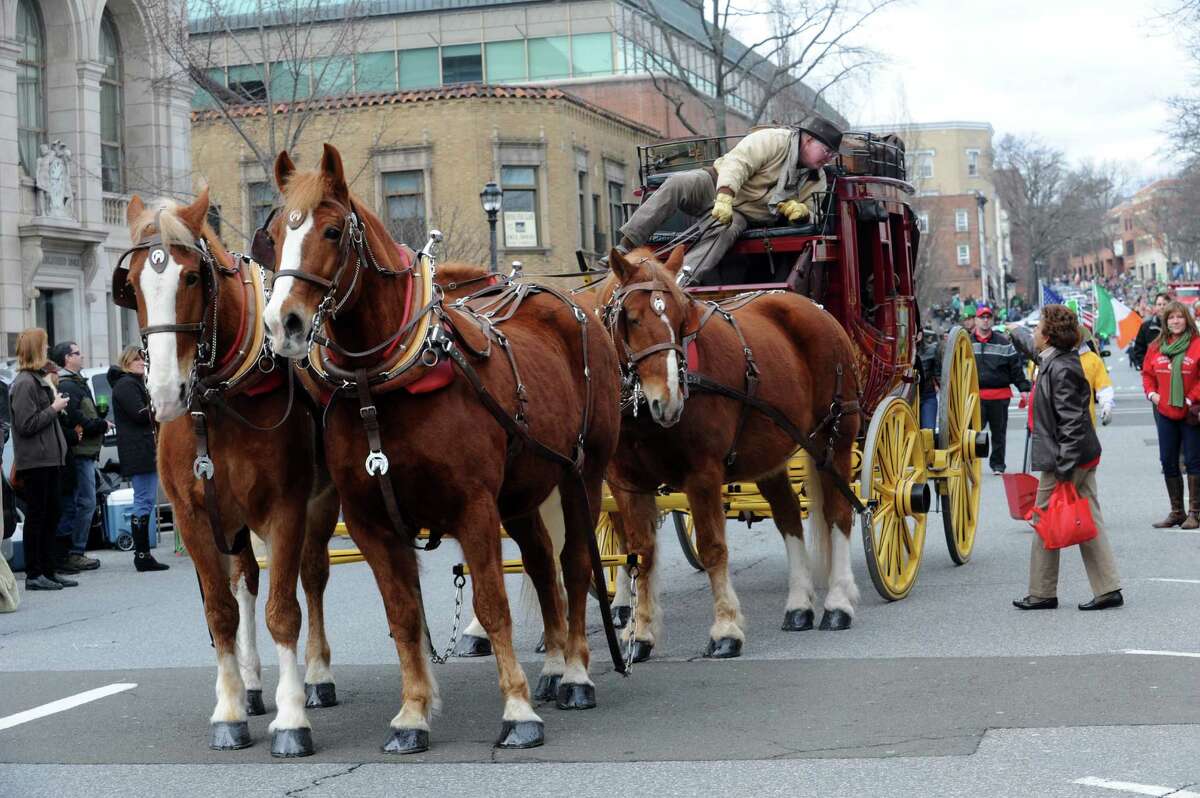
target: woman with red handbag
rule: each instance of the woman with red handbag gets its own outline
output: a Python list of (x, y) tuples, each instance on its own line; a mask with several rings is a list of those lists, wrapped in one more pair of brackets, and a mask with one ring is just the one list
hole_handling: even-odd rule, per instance
[[(1113, 553), (1107, 539), (1098, 502), (1095, 471), (1100, 459), (1101, 447), (1090, 417), (1089, 404), (1091, 388), (1084, 374), (1076, 349), (1079, 343), (1078, 321), (1074, 312), (1062, 305), (1046, 305), (1033, 337), (1039, 353), (1039, 375), (1033, 397), (1032, 468), (1041, 472), (1035, 505), (1039, 508), (1047, 508), (1058, 483), (1069, 483), (1086, 502), (1096, 530), (1096, 536), (1078, 544), (1094, 596), (1092, 600), (1079, 605), (1079, 610), (1098, 610), (1122, 606), (1123, 600)], [(1020, 610), (1057, 609), (1057, 588), (1060, 556), (1058, 548), (1048, 549), (1039, 535), (1033, 535), (1031, 555), (1029, 595), (1012, 603)]]
[[(1200, 334), (1186, 306), (1176, 301), (1170, 301), (1161, 312), (1161, 332), (1148, 348), (1141, 367), (1144, 392), (1153, 405), (1160, 459), (1171, 507), (1168, 517), (1151, 525), (1157, 528), (1179, 527), (1186, 529), (1200, 529), (1200, 427), (1196, 426), (1200, 421)], [(1183, 478), (1180, 472), (1181, 448), (1186, 468), (1189, 506), (1185, 515)]]

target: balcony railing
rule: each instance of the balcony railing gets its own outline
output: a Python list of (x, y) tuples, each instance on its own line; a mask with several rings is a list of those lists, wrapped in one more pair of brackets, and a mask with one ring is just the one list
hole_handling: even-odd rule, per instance
[(126, 213), (129, 200), (127, 196), (120, 194), (104, 193), (103, 198), (103, 220), (105, 224), (117, 226), (124, 226), (127, 220)]

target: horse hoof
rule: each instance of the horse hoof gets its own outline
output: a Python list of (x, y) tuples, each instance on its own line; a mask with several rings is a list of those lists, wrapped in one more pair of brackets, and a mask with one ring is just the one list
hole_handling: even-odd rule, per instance
[(852, 616), (843, 610), (837, 609), (827, 609), (824, 613), (819, 626), (820, 630), (829, 630), (838, 631), (851, 628)]
[(534, 701), (544, 701), (555, 700), (557, 696), (561, 679), (561, 674), (542, 674), (539, 678), (533, 694)]
[(798, 609), (786, 610), (785, 617), (782, 626), (782, 631), (802, 631), (814, 629), (814, 611), (810, 608), (802, 610)]
[(546, 649), (545, 638), (544, 634), (538, 638), (539, 640), (535, 647), (535, 653), (542, 654), (546, 653)]
[(260, 716), (266, 714), (266, 709), (263, 701), (261, 689), (246, 689), (246, 711), (249, 716)]
[(595, 688), (592, 684), (561, 683), (558, 688), (556, 703), (558, 709), (569, 710), (581, 710), (590, 709), (596, 707)]
[(212, 723), (210, 729), (210, 750), (237, 750), (249, 747), (252, 743), (247, 721), (239, 721), (235, 722), (220, 722)]
[(653, 644), (640, 640), (635, 640), (630, 643), (632, 650), (631, 662), (638, 663), (649, 660)]
[(390, 738), (381, 750), (385, 753), (396, 754), (413, 754), (427, 751), (429, 746), (429, 731), (422, 729), (392, 729)]
[(306, 702), (305, 708), (325, 708), (332, 707), (338, 704), (335, 683), (329, 682), (315, 684), (305, 683)]
[(508, 749), (524, 749), (538, 747), (544, 745), (544, 724), (540, 721), (504, 721), (499, 738), (495, 744), (497, 748)]
[(616, 606), (612, 608), (613, 623), (615, 628), (622, 629), (626, 627), (631, 617), (631, 607), (627, 606)]
[(489, 656), (493, 653), (491, 644), (489, 638), (470, 635), (463, 635), (459, 640), (454, 653), (456, 657), (471, 658)]
[(272, 732), (271, 755), (277, 758), (293, 758), (304, 757), (313, 755), (315, 751), (310, 728), (296, 728), (294, 729), (280, 729)]
[(735, 638), (727, 637), (723, 637), (718, 640), (714, 640), (710, 639), (706, 650), (704, 654), (705, 658), (735, 658), (740, 656), (742, 648), (742, 641)]

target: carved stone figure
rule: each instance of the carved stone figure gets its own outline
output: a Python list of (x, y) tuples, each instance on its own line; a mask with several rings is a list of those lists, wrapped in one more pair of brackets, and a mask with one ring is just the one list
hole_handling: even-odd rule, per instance
[(71, 208), (72, 192), (70, 173), (71, 151), (59, 139), (48, 145), (41, 145), (41, 154), (37, 162), (35, 182), (38, 195), (38, 205), (39, 215), (63, 218), (72, 218)]

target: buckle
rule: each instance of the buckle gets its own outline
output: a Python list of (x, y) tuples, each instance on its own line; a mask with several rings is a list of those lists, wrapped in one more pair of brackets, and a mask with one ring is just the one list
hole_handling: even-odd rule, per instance
[(365, 420), (375, 420), (377, 416), (376, 406), (372, 405), (368, 405), (360, 408), (360, 417)]

